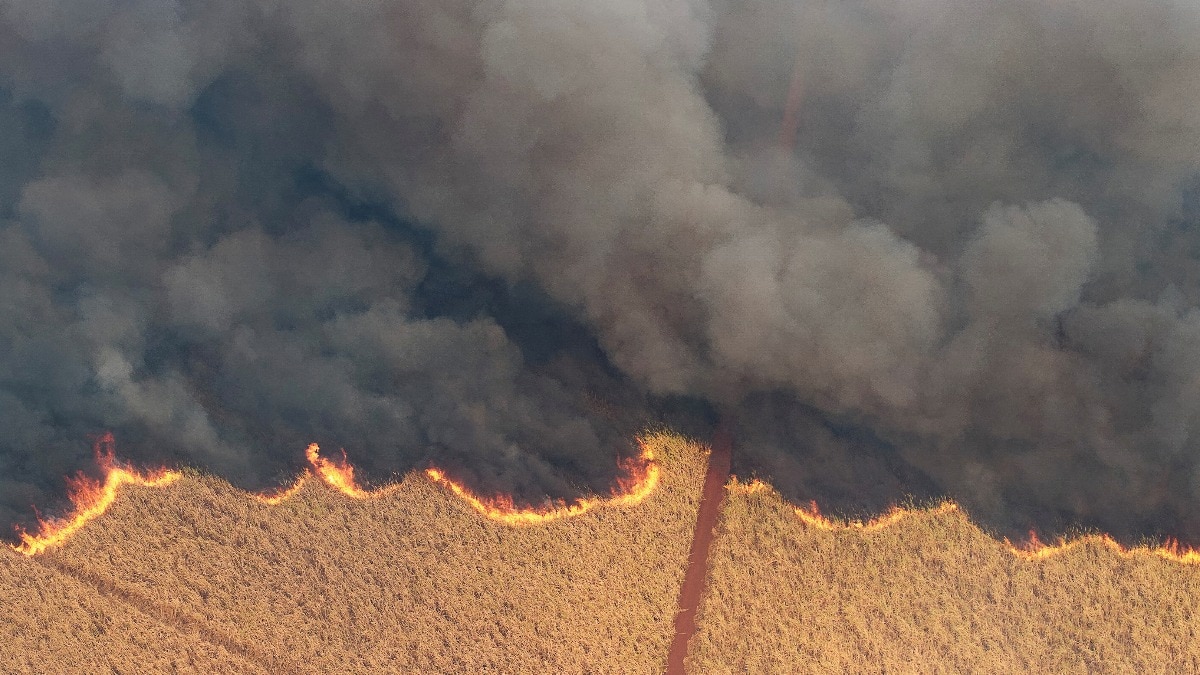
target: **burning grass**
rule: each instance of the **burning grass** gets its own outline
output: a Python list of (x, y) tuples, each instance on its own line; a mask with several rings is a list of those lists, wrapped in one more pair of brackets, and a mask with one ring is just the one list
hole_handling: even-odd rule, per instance
[[(588, 501), (587, 509), (533, 526), (517, 527), (487, 518), (447, 485), (415, 473), (383, 492), (344, 496), (358, 484), (335, 486), (323, 472), (350, 468), (341, 461), (321, 459), (287, 499), (254, 499), (215, 478), (186, 473), (164, 490), (125, 484), (104, 515), (73, 531), (69, 540), (36, 556), (2, 555), (6, 577), (0, 612), (22, 618), (4, 627), (31, 637), (0, 642), (0, 662), (15, 671), (171, 670), (161, 658), (184, 658), (181, 669), (206, 671), (457, 672), (658, 672), (665, 659), (704, 469), (701, 451), (677, 438), (659, 434), (646, 440), (656, 457), (618, 487), (619, 496), (642, 487), (640, 498)], [(181, 636), (157, 641), (155, 635)]]
[(1152, 547), (1124, 550), (1102, 536), (1085, 537), (1062, 547), (1018, 551), (984, 533), (951, 503), (917, 511), (896, 510), (869, 522), (841, 523), (827, 519), (810, 507), (796, 508), (764, 484), (739, 484), (726, 497), (713, 550), (709, 583), (689, 654), (690, 673), (765, 672), (988, 672), (1200, 672), (1200, 569), (1185, 550)]

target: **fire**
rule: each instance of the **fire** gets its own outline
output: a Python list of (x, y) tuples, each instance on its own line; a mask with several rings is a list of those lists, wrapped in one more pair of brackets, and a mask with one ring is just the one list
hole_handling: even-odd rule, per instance
[(483, 498), (474, 495), (465, 487), (447, 477), (442, 470), (434, 468), (427, 469), (426, 474), (435, 482), (444, 486), (487, 518), (512, 526), (540, 524), (585, 513), (599, 506), (632, 506), (640, 503), (653, 492), (659, 483), (661, 470), (655, 459), (653, 451), (646, 442), (640, 442), (642, 450), (638, 458), (621, 464), (628, 473), (628, 477), (618, 479), (618, 487), (609, 498), (595, 497), (582, 498), (571, 504), (558, 503), (546, 509), (517, 508), (510, 497), (502, 496)]
[(1099, 544), (1124, 557), (1132, 557), (1142, 555), (1151, 555), (1182, 564), (1200, 564), (1200, 551), (1193, 548), (1180, 545), (1177, 540), (1169, 539), (1159, 546), (1141, 545), (1133, 547), (1125, 547), (1107, 535), (1099, 534), (1090, 534), (1068, 540), (1060, 538), (1055, 544), (1046, 544), (1039, 539), (1035, 532), (1029, 531), (1029, 540), (1023, 547), (1014, 546), (1006, 537), (1003, 542), (1013, 554), (1028, 560), (1042, 560), (1088, 544)]
[[(323, 458), (319, 454), (319, 446), (314, 443), (309, 445), (306, 451), (306, 457), (313, 470), (326, 484), (347, 496), (356, 499), (365, 499), (382, 496), (397, 489), (398, 484), (393, 484), (374, 490), (366, 490), (359, 486), (354, 477), (354, 468), (348, 463), (344, 450), (340, 461)], [(289, 490), (289, 495), (295, 493), (303, 485), (295, 485)]]
[(115, 500), (122, 485), (129, 484), (151, 487), (161, 487), (177, 481), (183, 475), (179, 472), (163, 469), (142, 473), (119, 463), (114, 456), (114, 439), (111, 433), (106, 433), (97, 440), (94, 446), (97, 464), (104, 472), (103, 481), (96, 481), (82, 474), (68, 480), (68, 496), (74, 507), (72, 515), (60, 518), (39, 519), (40, 531), (36, 534), (18, 530), (21, 542), (10, 547), (20, 553), (31, 556), (61, 545), (89, 522), (103, 514)]
[[(9, 546), (14, 550), (30, 557), (61, 545), (91, 521), (103, 514), (114, 502), (122, 486), (127, 484), (160, 488), (180, 480), (182, 473), (162, 468), (143, 473), (115, 459), (113, 435), (107, 432), (96, 441), (94, 448), (97, 464), (105, 472), (101, 481), (80, 474), (68, 480), (68, 496), (74, 508), (69, 516), (39, 519), (40, 528), (36, 534), (19, 530), (20, 543)], [(542, 509), (516, 506), (510, 496), (478, 497), (439, 468), (428, 468), (425, 475), (468, 503), (475, 510), (489, 519), (513, 526), (541, 524), (586, 513), (600, 506), (631, 506), (643, 502), (658, 486), (662, 473), (650, 444), (639, 439), (641, 455), (621, 463), (627, 475), (619, 479), (610, 497), (584, 497), (572, 503), (559, 502)], [(1029, 561), (1043, 560), (1088, 544), (1097, 544), (1126, 557), (1150, 555), (1178, 563), (1200, 565), (1200, 550), (1184, 546), (1172, 539), (1160, 545), (1123, 546), (1108, 535), (1091, 534), (1046, 544), (1031, 530), (1028, 542), (1019, 546), (1004, 538), (1003, 543), (1012, 554)], [(259, 502), (275, 506), (297, 494), (314, 476), (349, 498), (362, 499), (381, 497), (399, 488), (399, 483), (368, 490), (359, 485), (343, 451), (341, 459), (322, 458), (317, 444), (309, 444), (305, 453), (309, 466), (291, 485), (271, 493), (250, 495)], [(806, 507), (793, 507), (795, 515), (808, 526), (825, 531), (852, 530), (871, 533), (896, 524), (909, 517), (962, 511), (952, 500), (924, 510), (894, 506), (888, 512), (870, 520), (834, 520), (821, 514), (815, 500)], [(749, 495), (774, 491), (770, 485), (757, 479), (742, 483), (735, 475), (725, 486), (730, 493)]]
[(737, 476), (731, 476), (730, 480), (725, 486), (728, 491), (734, 494), (741, 494), (748, 495), (770, 490), (770, 485), (758, 479), (753, 479), (747, 483), (740, 482)]
[[(74, 507), (72, 514), (61, 518), (39, 519), (40, 530), (36, 535), (19, 530), (20, 544), (10, 545), (14, 551), (32, 556), (61, 545), (88, 523), (103, 514), (114, 502), (122, 485), (131, 484), (149, 487), (163, 487), (183, 477), (179, 471), (160, 469), (143, 473), (124, 465), (115, 458), (113, 435), (107, 432), (95, 444), (96, 462), (105, 473), (102, 482), (81, 475), (68, 479), (69, 497)], [(618, 479), (618, 487), (610, 498), (584, 498), (572, 504), (559, 504), (545, 510), (515, 508), (511, 497), (478, 498), (434, 467), (425, 472), (433, 481), (445, 486), (485, 516), (510, 525), (535, 524), (582, 514), (600, 505), (626, 506), (640, 503), (658, 486), (661, 471), (649, 446), (643, 442), (640, 457), (621, 464), (630, 476)], [(302, 472), (291, 485), (273, 492), (249, 495), (254, 499), (268, 505), (278, 505), (295, 495), (315, 476), (327, 485), (349, 498), (364, 499), (381, 497), (400, 488), (397, 482), (370, 491), (359, 485), (343, 451), (340, 459), (322, 458), (318, 444), (308, 445), (305, 454), (310, 467)]]
[(884, 514), (865, 522), (861, 520), (835, 521), (821, 515), (815, 501), (811, 501), (808, 509), (800, 507), (795, 507), (795, 513), (806, 525), (819, 529), (828, 531), (845, 530), (857, 530), (865, 532), (871, 532), (878, 531), (895, 524), (909, 517), (924, 514), (935, 515), (958, 511), (958, 506), (950, 501), (945, 501), (935, 507), (927, 509), (910, 509), (894, 506)]
[[(1098, 544), (1124, 557), (1150, 555), (1181, 564), (1200, 565), (1200, 550), (1182, 545), (1176, 540), (1170, 539), (1160, 545), (1123, 546), (1109, 535), (1099, 534), (1089, 534), (1069, 539), (1061, 538), (1054, 544), (1043, 543), (1034, 531), (1030, 531), (1028, 542), (1018, 547), (1005, 537), (1003, 544), (1011, 553), (1025, 560), (1040, 561), (1089, 544)], [(896, 524), (907, 518), (928, 515), (936, 515), (954, 512), (962, 513), (960, 507), (952, 501), (946, 500), (931, 508), (917, 509), (894, 506), (884, 514), (867, 521), (857, 520), (835, 520), (822, 515), (815, 501), (810, 502), (808, 507), (793, 507), (795, 514), (806, 526), (825, 531), (838, 531), (853, 530), (863, 532), (875, 532)], [(725, 487), (732, 493), (748, 495), (763, 492), (773, 492), (773, 488), (765, 482), (756, 479), (741, 483), (735, 475)]]
[(299, 475), (292, 485), (269, 493), (251, 494), (252, 498), (262, 503), (273, 506), (280, 504), (298, 493), (304, 486), (311, 476), (310, 472), (306, 470)]
[(398, 484), (388, 485), (375, 490), (366, 490), (359, 485), (354, 475), (354, 468), (349, 463), (343, 449), (341, 459), (328, 459), (320, 455), (319, 444), (313, 443), (306, 448), (305, 455), (310, 466), (298, 476), (290, 486), (271, 492), (251, 495), (255, 500), (268, 505), (277, 505), (296, 495), (315, 474), (322, 482), (346, 496), (356, 499), (365, 499), (379, 497), (395, 490)]

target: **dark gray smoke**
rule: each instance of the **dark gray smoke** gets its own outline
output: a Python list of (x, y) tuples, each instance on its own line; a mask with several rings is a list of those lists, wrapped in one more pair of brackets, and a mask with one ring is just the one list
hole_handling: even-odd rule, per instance
[[(1168, 533), (1200, 542), (1200, 66), (1200, 6), (1190, 0), (1156, 2), (655, 0), (576, 2), (424, 0), (258, 2), (0, 0), (0, 496), (11, 515), (54, 493), (60, 476), (86, 464), (86, 434), (112, 428), (125, 455), (203, 465), (248, 485), (266, 484), (293, 469), (307, 441), (342, 447), (377, 476), (430, 461), (449, 465), (483, 487), (559, 496), (604, 485), (632, 427), (675, 410), (737, 410), (742, 469), (767, 473), (792, 497), (874, 509), (906, 493), (951, 495), (996, 529), (1100, 527), (1128, 538)], [(798, 86), (795, 147), (777, 139), (792, 78)]]

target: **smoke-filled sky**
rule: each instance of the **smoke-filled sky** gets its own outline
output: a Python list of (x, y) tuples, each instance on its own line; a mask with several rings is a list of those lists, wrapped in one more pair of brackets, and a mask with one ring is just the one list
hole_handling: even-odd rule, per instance
[[(113, 429), (124, 457), (205, 467), (249, 488), (271, 485), (296, 470), (309, 440), (340, 448), (377, 479), (430, 462), (449, 467), (484, 491), (514, 490), (533, 499), (604, 489), (638, 425), (672, 419), (710, 421), (717, 410), (738, 419), (738, 468), (772, 478), (789, 497), (873, 509), (908, 494), (952, 496), (997, 531), (1093, 526), (1127, 537), (1170, 534), (1200, 543), (1200, 4), (1190, 0), (605, 0), (287, 0), (0, 0), (0, 518), (13, 523), (62, 497), (62, 476), (89, 467), (89, 434)], [(794, 140), (779, 135), (789, 90), (794, 91)]]

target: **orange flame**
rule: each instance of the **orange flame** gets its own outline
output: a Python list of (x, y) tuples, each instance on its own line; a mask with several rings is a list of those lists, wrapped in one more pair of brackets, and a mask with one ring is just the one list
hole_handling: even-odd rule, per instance
[[(120, 487), (126, 483), (159, 488), (182, 478), (181, 472), (162, 469), (143, 474), (116, 461), (113, 449), (115, 444), (111, 433), (106, 433), (95, 444), (97, 464), (106, 472), (103, 481), (95, 481), (83, 475), (68, 479), (69, 496), (74, 508), (72, 515), (63, 518), (39, 519), (40, 531), (37, 535), (18, 530), (21, 543), (9, 546), (15, 551), (32, 556), (61, 545), (86, 524), (103, 514), (115, 500)], [(618, 488), (610, 498), (584, 498), (571, 505), (560, 504), (543, 511), (516, 508), (511, 498), (503, 496), (486, 499), (477, 498), (461, 485), (452, 481), (439, 469), (431, 468), (426, 473), (434, 481), (444, 485), (487, 517), (512, 525), (540, 523), (584, 513), (600, 505), (634, 505), (644, 500), (658, 486), (661, 471), (649, 446), (643, 442), (640, 458), (622, 464), (631, 477), (618, 479)], [(310, 467), (300, 474), (291, 486), (271, 492), (250, 495), (253, 499), (268, 505), (277, 505), (297, 494), (315, 474), (326, 484), (346, 496), (356, 499), (381, 497), (400, 488), (397, 482), (370, 491), (359, 485), (343, 451), (341, 460), (320, 457), (318, 444), (308, 445), (305, 453)]]
[(287, 500), (299, 492), (304, 486), (312, 475), (307, 469), (298, 476), (292, 485), (272, 492), (253, 494), (250, 496), (255, 500), (268, 505), (275, 506)]
[(770, 490), (770, 485), (758, 479), (753, 479), (747, 483), (740, 482), (737, 476), (731, 476), (730, 480), (725, 486), (728, 491), (734, 494), (739, 494), (748, 495)]
[(300, 474), (290, 486), (271, 492), (251, 495), (256, 500), (267, 505), (277, 505), (297, 494), (314, 474), (326, 484), (346, 496), (356, 499), (367, 499), (383, 496), (398, 488), (398, 484), (392, 484), (373, 490), (366, 490), (359, 485), (354, 475), (354, 467), (349, 463), (343, 449), (341, 459), (328, 459), (320, 455), (319, 444), (313, 443), (306, 448), (305, 455), (310, 467)]
[(618, 487), (609, 498), (594, 497), (582, 498), (571, 504), (559, 502), (547, 509), (517, 508), (510, 497), (500, 496), (489, 498), (477, 497), (461, 484), (449, 479), (441, 469), (431, 468), (425, 472), (433, 481), (444, 486), (487, 518), (512, 526), (540, 524), (585, 513), (599, 506), (632, 506), (640, 503), (653, 492), (659, 483), (661, 470), (655, 459), (653, 451), (645, 442), (639, 441), (642, 451), (637, 459), (621, 463), (630, 476), (618, 480)]
[[(1182, 545), (1175, 539), (1169, 539), (1159, 546), (1143, 545), (1131, 547), (1123, 546), (1107, 534), (1089, 534), (1070, 539), (1061, 538), (1054, 544), (1047, 544), (1041, 541), (1033, 530), (1029, 532), (1029, 542), (1021, 546), (1014, 545), (1008, 538), (1003, 539), (1003, 544), (1011, 553), (1025, 560), (1036, 561), (1044, 560), (1088, 544), (1098, 544), (1124, 557), (1150, 555), (1181, 564), (1200, 564), (1200, 550)], [(931, 508), (916, 509), (894, 506), (884, 514), (867, 521), (857, 520), (844, 521), (831, 519), (821, 514), (815, 501), (810, 502), (808, 508), (793, 507), (795, 513), (805, 525), (825, 531), (837, 531), (854, 530), (864, 532), (875, 532), (896, 524), (909, 517), (943, 514), (962, 511), (954, 501), (946, 500)], [(725, 487), (732, 493), (748, 495), (775, 490), (768, 484), (757, 479), (741, 483), (735, 475)]]
[[(347, 496), (356, 499), (365, 499), (382, 496), (395, 490), (400, 485), (396, 484), (385, 486), (375, 490), (366, 490), (359, 486), (354, 477), (354, 468), (348, 462), (343, 449), (341, 461), (323, 458), (319, 454), (319, 446), (315, 443), (309, 445), (306, 451), (306, 456), (313, 470), (326, 484)], [(300, 486), (296, 485), (287, 492), (289, 496), (299, 490)]]
[(1142, 545), (1131, 547), (1124, 546), (1105, 534), (1088, 534), (1068, 540), (1061, 537), (1054, 545), (1042, 543), (1034, 531), (1029, 531), (1029, 540), (1024, 546), (1018, 547), (1005, 538), (1004, 543), (1013, 554), (1028, 560), (1043, 560), (1087, 544), (1097, 544), (1107, 548), (1124, 557), (1132, 557), (1140, 555), (1151, 555), (1182, 564), (1200, 564), (1200, 551), (1190, 547), (1182, 546), (1176, 539), (1170, 539), (1158, 546)]
[(68, 480), (68, 496), (74, 507), (73, 513), (66, 517), (45, 519), (39, 518), (40, 532), (34, 534), (18, 529), (21, 543), (9, 546), (18, 552), (30, 556), (42, 553), (63, 543), (90, 521), (103, 514), (115, 500), (120, 487), (125, 484), (131, 484), (152, 487), (161, 487), (174, 482), (183, 476), (180, 472), (161, 469), (148, 473), (142, 473), (118, 463), (114, 454), (114, 439), (111, 433), (106, 433), (97, 440), (94, 446), (97, 463), (105, 472), (103, 481), (96, 481), (82, 474)]
[(819, 529), (828, 531), (845, 530), (849, 529), (870, 532), (878, 531), (895, 524), (908, 517), (923, 514), (929, 514), (934, 515), (957, 511), (959, 507), (951, 501), (945, 501), (934, 507), (926, 509), (910, 509), (894, 506), (884, 514), (865, 522), (861, 520), (835, 521), (820, 514), (816, 501), (811, 501), (808, 509), (800, 507), (795, 507), (795, 513), (806, 525)]

